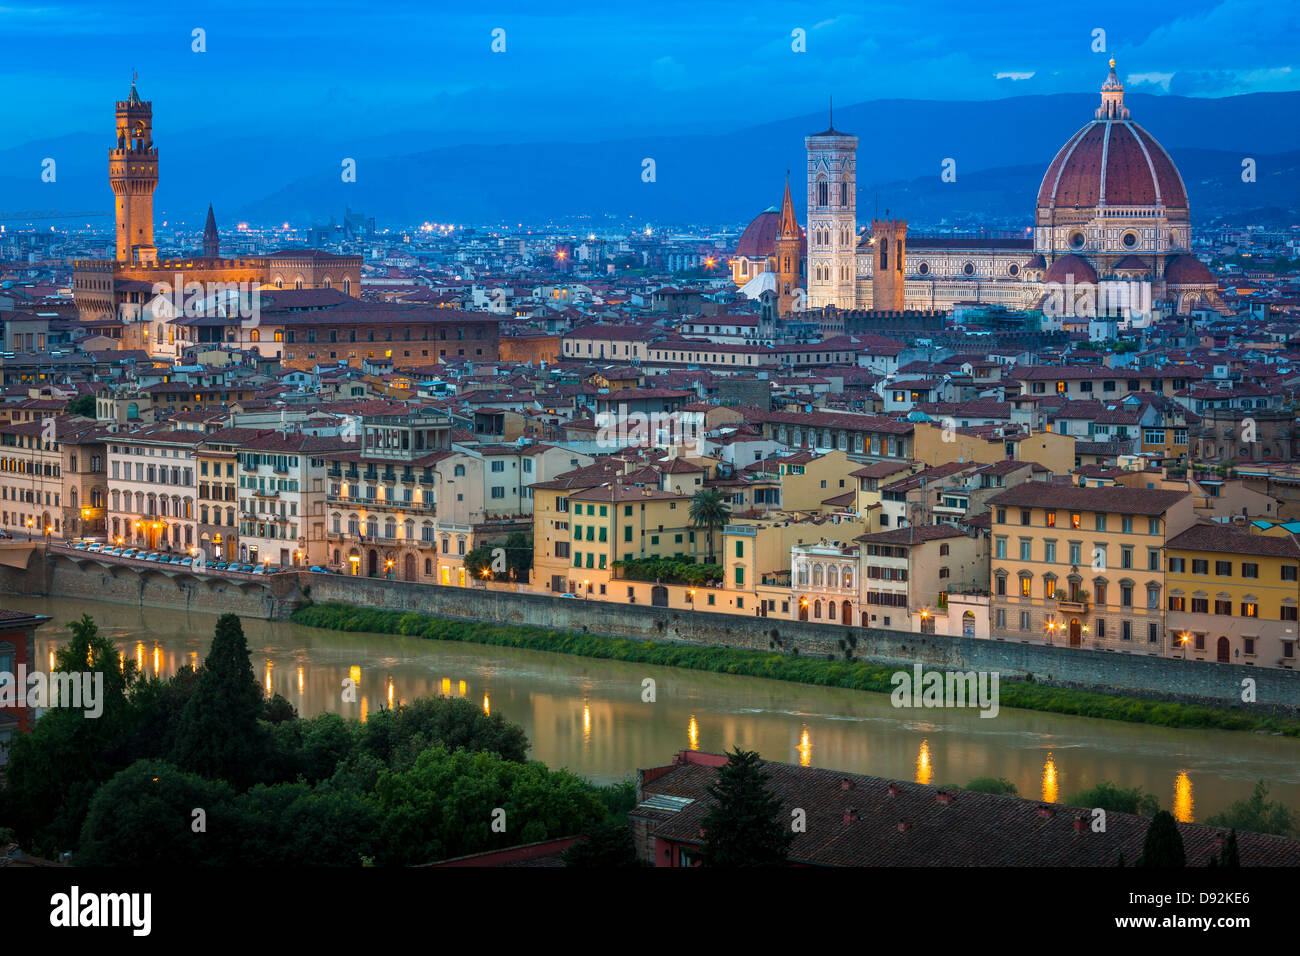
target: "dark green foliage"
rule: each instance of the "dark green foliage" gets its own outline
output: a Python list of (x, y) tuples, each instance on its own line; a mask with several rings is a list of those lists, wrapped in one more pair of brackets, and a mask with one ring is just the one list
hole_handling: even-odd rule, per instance
[[(135, 762), (99, 788), (91, 802), (74, 862), (83, 866), (196, 865), (221, 859), (221, 841), (229, 839), (230, 807), (234, 792), (223, 782), (204, 779), (165, 762), (149, 760)], [(196, 808), (206, 812), (205, 832), (194, 832)]]
[[(726, 648), (690, 646), (552, 630), (531, 626), (459, 621), (412, 612), (354, 607), (336, 602), (296, 609), (291, 618), (296, 624), (351, 632), (398, 633), (431, 639), (525, 648), (593, 657), (752, 676), (891, 694), (894, 668), (858, 662), (812, 660), (793, 651), (787, 654)], [(1208, 728), (1232, 730), (1266, 730), (1300, 738), (1300, 720), (1224, 708), (1148, 700), (1004, 679), (1000, 686), (1000, 705), (1008, 707), (1182, 728)]]
[(35, 854), (53, 857), (74, 845), (95, 789), (129, 761), (129, 740), (138, 722), (128, 696), (138, 679), (134, 660), (123, 660), (111, 642), (100, 634), (92, 619), (86, 616), (69, 624), (72, 634), (69, 644), (56, 651), (56, 672), (90, 672), (103, 676), (103, 712), (98, 718), (86, 717), (84, 710), (67, 707), (50, 708), (30, 732), (12, 740), (6, 776), (6, 823), (16, 826), (24, 847)]
[(627, 824), (604, 822), (589, 829), (583, 839), (573, 845), (563, 853), (563, 859), (568, 867), (607, 868), (638, 868), (647, 865), (637, 857), (631, 830)]
[[(381, 773), (375, 789), (385, 850), (379, 861), (390, 865), (425, 862), (578, 834), (605, 817), (605, 808), (588, 784), (566, 771), (550, 771), (540, 763), (517, 763), (486, 753), (451, 752), (439, 747), (422, 752), (408, 771)], [(494, 818), (502, 821), (504, 832), (493, 831)], [(505, 816), (494, 815), (499, 808)]]
[(1152, 816), (1159, 811), (1159, 802), (1155, 796), (1144, 792), (1140, 786), (1126, 789), (1108, 781), (1103, 781), (1096, 786), (1070, 796), (1066, 801), (1067, 805), (1090, 808), (1100, 808), (1110, 812), (1120, 812)]
[(277, 693), (265, 701), (263, 719), (274, 724), (292, 720), (298, 717), (297, 711), (287, 699)]
[(92, 419), (96, 418), (96, 401), (94, 393), (88, 393), (71, 400), (65, 407), (65, 414), (80, 416)]
[(716, 530), (725, 526), (730, 522), (731, 513), (723, 493), (716, 489), (702, 488), (693, 496), (689, 511), (689, 517), (692, 527), (706, 529), (708, 536), (708, 556), (710, 565), (714, 562), (714, 535)]
[(357, 744), (358, 752), (371, 754), (395, 769), (407, 769), (421, 752), (436, 744), (450, 750), (490, 751), (509, 761), (522, 762), (527, 758), (528, 741), (521, 728), (504, 720), (500, 715), (488, 715), (467, 700), (439, 697), (421, 699), (375, 714), (362, 728)]
[[(484, 579), (486, 571), (496, 582), (527, 582), (532, 568), (533, 547), (531, 538), (523, 532), (517, 531), (509, 534), (504, 541), (487, 542), (473, 549), (465, 556), (464, 563), (470, 575), (476, 580)], [(497, 549), (503, 549), (504, 568), (499, 570), (492, 568)]]
[(962, 788), (968, 791), (991, 794), (1017, 796), (1018, 792), (1014, 783), (1004, 778), (981, 777), (973, 779)]
[(728, 755), (726, 764), (719, 769), (718, 779), (706, 789), (715, 802), (703, 817), (704, 842), (701, 853), (705, 865), (715, 867), (759, 867), (787, 865), (788, 849), (794, 837), (790, 821), (783, 812), (780, 801), (769, 791), (770, 774), (763, 770), (763, 762), (755, 751), (741, 751), (738, 746)]
[(227, 613), (218, 619), (211, 648), (199, 673), (198, 685), (182, 715), (172, 758), (179, 767), (212, 779), (225, 780), (241, 790), (259, 779), (270, 745), (267, 732), (257, 721), (264, 712), (263, 695), (253, 673), (246, 640), (238, 616)]
[(1259, 780), (1249, 798), (1233, 802), (1224, 812), (1210, 816), (1205, 822), (1212, 826), (1283, 836), (1294, 836), (1297, 832), (1296, 818), (1293, 812), (1283, 803), (1266, 800), (1270, 789), (1268, 782)]
[(628, 559), (616, 561), (614, 565), (627, 580), (656, 581), (664, 583), (700, 587), (710, 586), (721, 581), (724, 572), (720, 566), (713, 564), (698, 564), (688, 560), (647, 558), (643, 559)]
[(1137, 867), (1154, 868), (1177, 868), (1186, 866), (1186, 857), (1183, 842), (1174, 817), (1167, 811), (1159, 811), (1154, 816), (1145, 837), (1142, 855), (1137, 862)]

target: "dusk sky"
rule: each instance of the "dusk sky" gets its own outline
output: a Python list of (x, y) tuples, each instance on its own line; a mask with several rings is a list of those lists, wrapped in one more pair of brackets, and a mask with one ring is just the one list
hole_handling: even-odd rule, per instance
[[(105, 128), (107, 104), (126, 95), (134, 67), (143, 96), (166, 105), (172, 134), (238, 124), (243, 133), (364, 136), (377, 141), (419, 130), (411, 144), (603, 138), (734, 129), (822, 109), (828, 94), (845, 104), (884, 98), (982, 100), (1024, 94), (1089, 91), (1098, 88), (1112, 54), (1130, 90), (1210, 97), (1300, 88), (1300, 6), (1259, 0), (1181, 0), (1177, 3), (1101, 2), (1055, 10), (1040, 1), (977, 5), (966, 0), (876, 3), (702, 3), (667, 0), (639, 3), (476, 3), (445, 10), (426, 2), (347, 2), (186, 4), (186, 8), (107, 1), (101, 2), (0, 5), (0, 34), (6, 39), (2, 75), (10, 97), (10, 120), (0, 146)], [(207, 53), (191, 53), (191, 30), (206, 30)], [(494, 28), (506, 30), (506, 53), (490, 52)], [(791, 31), (806, 30), (807, 53), (793, 53)], [(1106, 53), (1091, 51), (1093, 29), (1106, 29)]]

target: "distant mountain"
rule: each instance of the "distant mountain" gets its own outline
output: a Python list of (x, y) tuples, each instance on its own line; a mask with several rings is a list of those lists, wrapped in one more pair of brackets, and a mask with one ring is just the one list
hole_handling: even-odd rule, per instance
[[(540, 221), (583, 214), (665, 222), (741, 222), (780, 200), (786, 170), (791, 170), (796, 206), (803, 207), (804, 135), (827, 128), (824, 112), (716, 134), (603, 141), (596, 128), (569, 139), (538, 143), (462, 143), (435, 146), (439, 132), (426, 130), (357, 143), (327, 126), (316, 136), (251, 137), (237, 129), (210, 130), (186, 137), (169, 135), (165, 102), (156, 102), (155, 131), (163, 170), (156, 203), (160, 218), (183, 219), (198, 229), (210, 200), (223, 230), (239, 219), (303, 224), (341, 215), (345, 205), (375, 217), (382, 226), (424, 222)], [(859, 210), (864, 219), (878, 206), (914, 220), (959, 215), (1029, 218), (1041, 173), (1060, 145), (1093, 116), (1097, 93), (1018, 97), (978, 102), (881, 100), (835, 109), (835, 127), (858, 135)], [(1213, 99), (1127, 94), (1133, 117), (1168, 149), (1182, 168), (1198, 218), (1218, 208), (1300, 208), (1300, 180), (1294, 175), (1300, 143), (1300, 91)], [(109, 134), (82, 134), (0, 150), (0, 208), (112, 209), (106, 180)], [(40, 162), (46, 155), (59, 160), (57, 184), (40, 182)], [(1259, 160), (1258, 183), (1240, 184), (1241, 158)], [(342, 183), (340, 169), (344, 156), (357, 159), (357, 182)], [(940, 182), (941, 163), (948, 157), (957, 162), (957, 183)], [(655, 182), (641, 181), (644, 158), (655, 160)]]
[[(1193, 216), (1201, 222), (1224, 216), (1240, 223), (1248, 213), (1250, 222), (1292, 223), (1300, 220), (1300, 151), (1249, 156), (1256, 161), (1256, 182), (1246, 183), (1241, 179), (1243, 153), (1214, 150), (1169, 148), (1187, 188)], [(944, 183), (936, 175), (863, 187), (860, 203), (875, 192), (890, 198), (894, 211), (925, 228), (942, 223), (967, 225), (981, 218), (997, 219), (1020, 218), (1028, 226), (1032, 220), (1034, 202), (1047, 164), (991, 168), (960, 176), (955, 182)], [(868, 216), (871, 209), (860, 205)]]

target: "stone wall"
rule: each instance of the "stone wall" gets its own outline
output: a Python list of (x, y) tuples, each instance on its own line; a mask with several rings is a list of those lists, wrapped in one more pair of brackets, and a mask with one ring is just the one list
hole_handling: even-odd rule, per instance
[(907, 668), (919, 662), (926, 667), (997, 672), (1007, 679), (1031, 675), (1037, 681), (1148, 697), (1240, 705), (1244, 678), (1255, 681), (1256, 709), (1287, 714), (1300, 711), (1300, 672), (1002, 641), (921, 634), (878, 629), (551, 597), (547, 595), (452, 587), (302, 572), (245, 581), (149, 567), (140, 568), (63, 555), (34, 555), (27, 569), (0, 566), (0, 591), (162, 607), (272, 619), (285, 619), (306, 595), (318, 603), (335, 601), (353, 605), (417, 612), (446, 618), (530, 626), (629, 638), (829, 657)]
[(215, 576), (195, 575), (182, 568), (168, 569), (134, 566), (52, 554), (47, 557), (36, 551), (26, 570), (0, 566), (0, 592), (25, 595), (63, 597), (130, 605), (175, 608), (214, 614), (233, 612), (242, 616), (268, 619), (286, 617), (298, 603), (296, 575), (283, 575), (284, 581), (241, 581)]
[(303, 574), (315, 602), (335, 601), (370, 607), (417, 611), (435, 616), (693, 644), (798, 653), (903, 667), (919, 663), (929, 667), (998, 672), (1008, 678), (1030, 675), (1044, 683), (1217, 704), (1241, 704), (1243, 678), (1254, 679), (1257, 709), (1289, 713), (1300, 709), (1300, 672), (1003, 641), (933, 635), (729, 614), (690, 611), (475, 589), (417, 586), (382, 580)]

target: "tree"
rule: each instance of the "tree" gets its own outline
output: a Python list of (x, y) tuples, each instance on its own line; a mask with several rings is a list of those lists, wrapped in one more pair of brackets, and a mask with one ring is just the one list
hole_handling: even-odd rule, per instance
[(1065, 801), (1068, 805), (1091, 808), (1100, 808), (1108, 812), (1120, 812), (1152, 816), (1159, 811), (1159, 802), (1155, 796), (1144, 792), (1140, 786), (1129, 789), (1122, 788), (1109, 781), (1103, 781), (1094, 787), (1074, 794)]
[[(223, 854), (221, 844), (229, 831), (218, 823), (225, 818), (233, 793), (227, 784), (184, 772), (167, 762), (137, 761), (97, 789), (85, 820), (74, 862), (88, 866), (189, 866), (219, 862)], [(195, 833), (195, 809), (203, 810), (203, 828)]]
[(1141, 856), (1137, 862), (1137, 867), (1156, 868), (1186, 867), (1186, 857), (1183, 842), (1174, 817), (1167, 810), (1156, 813), (1147, 831)]
[(730, 522), (731, 513), (721, 492), (715, 489), (704, 488), (696, 492), (692, 499), (689, 512), (689, 519), (693, 527), (707, 529), (709, 563), (714, 563), (714, 531), (725, 526)]
[(88, 393), (79, 396), (68, 403), (65, 409), (66, 414), (96, 419), (96, 400), (93, 394)]
[(646, 865), (637, 857), (630, 827), (626, 823), (604, 822), (588, 830), (584, 837), (565, 851), (563, 857), (566, 866), (589, 868), (637, 868)]
[(241, 790), (257, 779), (267, 749), (265, 735), (258, 721), (264, 712), (264, 698), (253, 673), (247, 644), (238, 616), (226, 613), (218, 619), (211, 648), (199, 673), (198, 684), (182, 715), (173, 755), (178, 766), (208, 778), (225, 780)]
[(1210, 816), (1205, 822), (1211, 826), (1291, 837), (1296, 832), (1296, 821), (1293, 812), (1284, 804), (1266, 800), (1270, 789), (1268, 782), (1259, 780), (1249, 798), (1233, 802), (1224, 812)]
[(973, 779), (961, 789), (974, 792), (992, 794), (1017, 796), (1018, 792), (1016, 785), (1012, 782), (1004, 778), (981, 777)]
[(376, 714), (369, 719), (361, 730), (357, 748), (359, 752), (372, 754), (391, 767), (406, 770), (419, 754), (432, 746), (441, 746), (449, 750), (483, 751), (497, 754), (506, 761), (524, 762), (529, 744), (522, 728), (505, 720), (500, 714), (489, 715), (466, 699), (436, 697), (419, 699)]
[(68, 624), (72, 634), (69, 643), (56, 651), (55, 672), (89, 674), (93, 682), (102, 684), (102, 713), (97, 717), (87, 717), (85, 709), (61, 706), (48, 709), (30, 732), (13, 739), (6, 774), (6, 799), (12, 815), (6, 822), (14, 823), (25, 846), (41, 855), (52, 856), (74, 845), (96, 788), (131, 761), (129, 742), (138, 719), (129, 696), (139, 680), (134, 660), (124, 659), (110, 640), (101, 635), (89, 615)]
[(533, 560), (533, 541), (523, 532), (516, 531), (510, 533), (504, 541), (488, 542), (473, 549), (464, 557), (464, 563), (473, 579), (483, 579), (490, 575), (492, 579), (501, 582), (514, 581), (527, 583)]
[(727, 763), (719, 769), (718, 779), (706, 789), (715, 802), (706, 813), (701, 825), (705, 833), (702, 857), (705, 865), (722, 867), (782, 866), (787, 864), (788, 849), (795, 836), (786, 820), (781, 803), (768, 789), (770, 779), (757, 752), (742, 751), (737, 746), (727, 757)]

